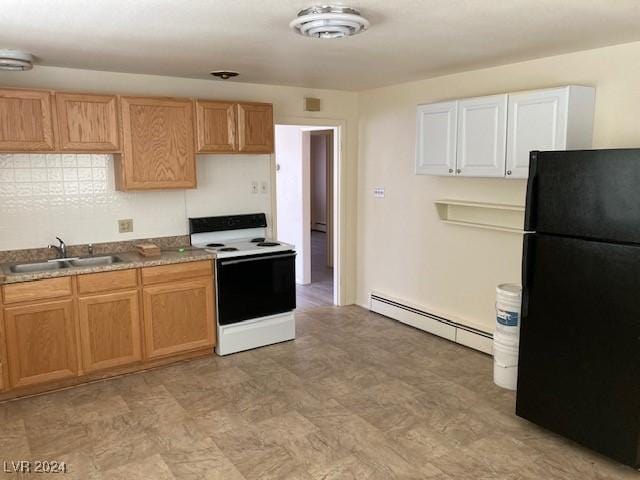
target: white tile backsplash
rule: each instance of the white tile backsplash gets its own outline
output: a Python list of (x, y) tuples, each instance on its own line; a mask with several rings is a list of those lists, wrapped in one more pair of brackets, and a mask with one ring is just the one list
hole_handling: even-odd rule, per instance
[[(187, 216), (217, 215), (231, 213), (264, 212), (271, 218), (270, 195), (250, 193), (250, 181), (270, 181), (270, 155), (198, 156), (198, 190), (146, 192), (121, 192), (115, 190), (112, 156), (91, 154), (0, 154), (0, 250), (44, 247), (60, 235), (69, 244), (128, 240), (138, 238), (183, 235), (188, 233)], [(134, 222), (134, 233), (118, 234), (117, 219), (132, 218)]]

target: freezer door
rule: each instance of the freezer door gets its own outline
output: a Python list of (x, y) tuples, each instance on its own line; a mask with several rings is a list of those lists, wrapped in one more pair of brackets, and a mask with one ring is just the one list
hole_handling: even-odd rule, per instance
[(600, 150), (531, 152), (530, 172), (528, 180), (525, 223), (525, 230), (541, 233), (564, 235), (617, 242), (640, 243), (640, 149)]
[(640, 417), (640, 247), (534, 234), (526, 234), (525, 238), (523, 264), (523, 300), (516, 411), (517, 415), (627, 464), (638, 468)]

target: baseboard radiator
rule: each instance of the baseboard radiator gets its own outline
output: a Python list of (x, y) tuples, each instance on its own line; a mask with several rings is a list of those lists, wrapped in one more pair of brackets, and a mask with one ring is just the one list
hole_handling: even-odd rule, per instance
[(378, 293), (370, 293), (370, 310), (403, 323), (462, 345), (492, 355), (493, 334), (467, 326), (409, 305), (404, 304), (397, 300), (386, 297)]

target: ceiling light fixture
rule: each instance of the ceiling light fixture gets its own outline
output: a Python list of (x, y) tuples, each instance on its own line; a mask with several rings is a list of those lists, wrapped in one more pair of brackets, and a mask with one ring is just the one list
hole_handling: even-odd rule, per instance
[(239, 73), (235, 71), (219, 70), (214, 70), (216, 71), (211, 71), (210, 74), (215, 77), (225, 80), (235, 77), (236, 77), (240, 74)]
[(0, 49), (0, 70), (15, 71), (22, 71), (31, 70), (33, 67), (33, 56), (30, 54), (25, 52), (14, 50), (4, 49)]
[(331, 6), (315, 6), (300, 11), (297, 16), (289, 25), (295, 32), (301, 35), (317, 38), (324, 38), (329, 39), (340, 38), (357, 34), (365, 30), (370, 26), (370, 22), (365, 18), (361, 16), (359, 11), (350, 7), (329, 5)]

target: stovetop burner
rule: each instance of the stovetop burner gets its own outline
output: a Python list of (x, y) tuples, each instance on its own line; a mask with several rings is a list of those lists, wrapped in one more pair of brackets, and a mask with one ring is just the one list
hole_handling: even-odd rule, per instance
[(264, 247), (272, 247), (280, 245), (279, 243), (275, 242), (263, 242), (265, 241), (257, 243), (257, 246)]
[(265, 240), (265, 238), (263, 237), (257, 237), (259, 238), (254, 238), (249, 242), (254, 243), (264, 242)]
[(239, 249), (235, 247), (223, 247), (225, 248), (220, 248), (219, 251), (224, 252), (236, 251)]
[(224, 247), (224, 244), (220, 243), (210, 243), (205, 246), (209, 247)]

